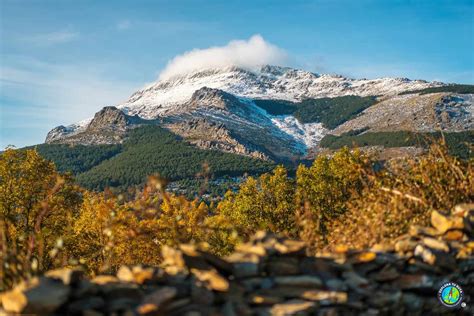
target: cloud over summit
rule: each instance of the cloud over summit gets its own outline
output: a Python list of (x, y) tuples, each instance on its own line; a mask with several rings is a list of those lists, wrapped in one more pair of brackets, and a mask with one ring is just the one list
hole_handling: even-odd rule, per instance
[(194, 71), (215, 68), (230, 66), (237, 66), (250, 69), (266, 64), (283, 65), (288, 58), (286, 52), (280, 48), (268, 42), (260, 35), (254, 35), (247, 40), (236, 40), (230, 41), (226, 46), (217, 46), (204, 49), (194, 49), (177, 56), (170, 60), (165, 68), (160, 74), (160, 79), (166, 79), (178, 75)]

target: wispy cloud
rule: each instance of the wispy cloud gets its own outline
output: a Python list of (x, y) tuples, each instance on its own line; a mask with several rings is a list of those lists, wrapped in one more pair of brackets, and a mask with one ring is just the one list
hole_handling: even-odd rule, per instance
[(67, 30), (61, 31), (55, 31), (55, 32), (35, 34), (30, 36), (25, 37), (24, 40), (29, 43), (40, 46), (46, 46), (53, 45), (70, 42), (76, 39), (80, 36), (80, 33)]
[(199, 21), (199, 22), (183, 20), (155, 20), (133, 19), (122, 19), (112, 26), (117, 30), (122, 31), (131, 29), (143, 31), (145, 30), (149, 32), (153, 31), (157, 31), (161, 33), (171, 33), (175, 34), (180, 33), (193, 31), (194, 32), (202, 32), (210, 30), (215, 30), (218, 26), (217, 22), (207, 21)]
[[(104, 106), (115, 105), (124, 100), (141, 84), (111, 77), (107, 69), (112, 65), (82, 64), (69, 65), (65, 64), (52, 64), (28, 58), (10, 57), (8, 61), (8, 66), (2, 67), (0, 74), (0, 101), (2, 99), (0, 133), (7, 135), (8, 130), (24, 128), (25, 123), (32, 132), (20, 145), (32, 144), (43, 141), (49, 129), (58, 125), (66, 125), (90, 117)], [(11, 143), (17, 144), (10, 140), (0, 140), (0, 145)], [(31, 126), (35, 122), (41, 122), (40, 126)], [(34, 120), (31, 119), (34, 112)]]
[(129, 20), (121, 20), (123, 21), (119, 21), (116, 26), (117, 30), (121, 31), (123, 30), (127, 30), (131, 28), (132, 24), (133, 23)]

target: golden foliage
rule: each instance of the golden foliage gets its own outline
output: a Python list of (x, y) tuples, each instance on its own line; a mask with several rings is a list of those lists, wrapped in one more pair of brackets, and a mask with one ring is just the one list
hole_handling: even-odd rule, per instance
[(258, 230), (270, 230), (276, 232), (289, 234), (293, 231), (295, 223), (294, 218), (294, 181), (288, 178), (286, 169), (282, 166), (278, 166), (271, 174), (264, 174), (257, 179), (250, 177), (241, 185), (238, 192), (228, 192), (223, 200), (218, 206), (217, 211), (218, 215), (229, 221), (240, 234), (247, 236), (252, 234)]
[(395, 162), (377, 174), (372, 177), (371, 184), (364, 187), (359, 197), (351, 197), (347, 206), (348, 210), (341, 218), (332, 222), (328, 229), (330, 244), (340, 243), (359, 248), (368, 247), (378, 243), (388, 243), (408, 230), (411, 224), (428, 225), (428, 217), (432, 210), (450, 210), (458, 203), (474, 201), (474, 170), (472, 162), (460, 160), (448, 154), (446, 148), (443, 144), (433, 144), (428, 154), (415, 159), (407, 159)]
[(113, 271), (123, 264), (145, 264), (156, 265), (161, 262), (161, 246), (192, 242), (205, 242), (211, 251), (221, 255), (229, 253), (237, 243), (247, 238), (258, 230), (268, 230), (305, 240), (313, 250), (337, 246), (336, 252), (349, 247), (361, 248), (391, 241), (406, 232), (410, 224), (426, 224), (430, 210), (451, 209), (455, 204), (474, 201), (474, 174), (472, 161), (462, 161), (448, 155), (445, 145), (433, 145), (428, 155), (402, 160), (377, 169), (375, 159), (357, 150), (342, 149), (331, 156), (318, 156), (310, 167), (300, 165), (293, 179), (283, 166), (279, 166), (271, 173), (247, 178), (236, 193), (229, 191), (217, 206), (167, 193), (165, 189), (166, 182), (158, 177), (151, 177), (143, 190), (116, 195), (107, 190), (99, 193), (85, 191), (74, 185), (71, 176), (57, 174), (53, 164), (43, 159), (33, 150), (7, 150), (0, 154), (0, 253), (2, 260), (0, 270), (1, 288), (10, 287), (18, 279), (43, 270), (59, 266), (81, 264), (91, 274)]
[(0, 269), (0, 289), (9, 286), (19, 278), (30, 275), (36, 271), (49, 268), (67, 263), (59, 250), (63, 247), (62, 237), (69, 234), (72, 223), (79, 210), (79, 206), (81, 199), (81, 190), (73, 184), (70, 175), (60, 175), (56, 172), (54, 164), (44, 159), (34, 150), (19, 151), (19, 150), (8, 149), (0, 155), (0, 253), (2, 261)]
[(123, 264), (142, 264), (157, 265), (161, 259), (161, 245), (175, 245), (186, 242), (203, 240), (203, 223), (209, 212), (206, 203), (195, 201), (188, 201), (184, 197), (171, 195), (165, 192), (162, 180), (151, 177), (143, 192), (138, 192), (136, 198), (129, 201), (124, 201), (122, 196), (113, 196), (108, 192), (96, 194), (90, 193), (86, 194), (81, 209), (81, 214), (74, 226), (74, 241), (71, 245), (72, 255), (80, 260), (88, 269), (92, 273), (114, 270)]
[(73, 231), (69, 238), (67, 238), (66, 245), (70, 255), (86, 266), (90, 272), (100, 271), (109, 259), (109, 251), (112, 247), (111, 231), (112, 223), (112, 216), (115, 205), (114, 199), (105, 197), (105, 194), (97, 194), (88, 192), (84, 195), (84, 199), (80, 209), (80, 214), (73, 224)]
[(299, 166), (296, 177), (297, 181), (296, 196), (299, 207), (299, 221), (301, 228), (301, 238), (307, 241), (314, 246), (326, 242), (328, 231), (327, 227), (328, 223), (344, 213), (347, 209), (347, 201), (358, 196), (364, 186), (367, 186), (369, 182), (369, 175), (373, 173), (373, 163), (368, 156), (363, 154), (357, 150), (352, 152), (347, 148), (343, 148), (332, 156), (320, 156), (315, 159), (311, 167)]
[[(383, 167), (377, 160), (357, 150), (342, 149), (331, 156), (318, 156), (310, 167), (300, 165), (297, 171), (295, 180), (288, 177), (284, 167), (279, 167), (271, 174), (262, 175), (257, 179), (250, 177), (240, 187), (239, 192), (228, 192), (222, 202), (218, 205), (216, 215), (209, 220), (215, 222), (214, 227), (224, 227), (228, 230), (235, 229), (239, 237), (229, 241), (231, 234), (220, 234), (225, 243), (238, 242), (259, 229), (269, 230), (293, 236), (297, 234), (314, 250), (340, 245), (358, 248), (368, 247), (378, 243), (386, 243), (407, 232), (409, 226), (413, 224), (427, 224), (427, 217), (432, 209), (451, 209), (455, 204), (474, 201), (472, 161), (463, 161), (449, 155), (444, 144), (432, 145), (428, 154), (419, 158), (410, 158), (393, 162)], [(214, 242), (218, 247), (224, 243)]]

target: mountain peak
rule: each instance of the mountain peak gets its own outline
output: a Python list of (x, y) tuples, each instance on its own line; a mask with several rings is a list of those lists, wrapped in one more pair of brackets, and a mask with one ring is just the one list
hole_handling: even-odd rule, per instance
[[(261, 113), (252, 100), (262, 99), (298, 102), (305, 99), (314, 99), (326, 97), (352, 96), (379, 96), (389, 98), (401, 92), (416, 90), (442, 85), (442, 84), (404, 78), (352, 79), (337, 75), (317, 74), (299, 69), (270, 65), (263, 65), (252, 69), (235, 66), (198, 70), (157, 81), (136, 92), (125, 102), (114, 107), (107, 107), (97, 113), (94, 119), (66, 127), (62, 126), (54, 129), (48, 135), (48, 141), (55, 141), (68, 136), (72, 136), (86, 130), (90, 131), (113, 128), (117, 132), (126, 129), (129, 124), (142, 124), (141, 120), (165, 119), (171, 116), (216, 115), (216, 113), (232, 113), (239, 120), (244, 118), (256, 126), (262, 126), (262, 122), (268, 125), (270, 119), (282, 126), (292, 125), (285, 130), (299, 130), (295, 134), (307, 135), (303, 130), (307, 127), (279, 118), (265, 118), (266, 113)], [(230, 118), (221, 117), (224, 121)]]
[(181, 105), (189, 101), (194, 92), (204, 87), (221, 90), (239, 97), (255, 99), (276, 99), (292, 101), (298, 101), (309, 98), (334, 97), (348, 95), (368, 96), (373, 95), (395, 95), (402, 91), (421, 89), (434, 86), (438, 84), (421, 81), (413, 81), (405, 78), (399, 79), (390, 78), (372, 79), (352, 79), (337, 75), (317, 74), (307, 71), (293, 68), (269, 65), (263, 65), (256, 69), (247, 69), (235, 66), (201, 70), (197, 70), (183, 75), (177, 75), (165, 80), (160, 80), (136, 92), (124, 103), (117, 106), (129, 114), (136, 114), (143, 118), (152, 119), (170, 112), (174, 112)]
[(238, 99), (233, 95), (222, 90), (206, 87), (204, 87), (195, 91), (190, 99), (189, 104), (193, 105), (196, 107), (202, 104), (211, 105), (218, 108), (225, 108), (232, 104), (239, 103)]

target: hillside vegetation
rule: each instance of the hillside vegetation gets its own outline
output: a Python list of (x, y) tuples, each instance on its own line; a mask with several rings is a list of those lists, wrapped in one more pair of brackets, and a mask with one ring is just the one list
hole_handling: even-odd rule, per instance
[(401, 95), (417, 93), (422, 94), (436, 93), (443, 92), (449, 92), (463, 94), (473, 94), (474, 92), (474, 85), (456, 84), (452, 84), (450, 85), (435, 87), (427, 88), (419, 90), (406, 91), (399, 93)]
[(54, 162), (58, 171), (63, 172), (69, 171), (75, 175), (86, 171), (106, 160), (114, 156), (122, 151), (122, 145), (96, 145), (92, 146), (80, 145), (50, 144), (41, 144), (34, 147), (42, 156)]
[(192, 179), (201, 173), (201, 177), (240, 176), (244, 174), (259, 174), (271, 170), (274, 164), (269, 162), (214, 150), (205, 150), (199, 149), (185, 142), (167, 130), (157, 126), (144, 126), (130, 131), (126, 140), (122, 145), (75, 146), (46, 144), (36, 146), (38, 152), (48, 159), (54, 162), (60, 172), (70, 171), (75, 175), (79, 184), (88, 189), (102, 190), (106, 187), (125, 189), (131, 186), (144, 184), (148, 175), (157, 174), (168, 180)]
[(340, 96), (342, 97), (311, 99), (307, 99), (297, 103), (281, 100), (255, 100), (256, 105), (266, 110), (269, 114), (276, 115), (293, 115), (302, 123), (306, 123), (321, 122), (325, 128), (333, 129), (339, 125), (353, 118), (358, 114), (367, 108), (376, 103), (376, 98), (371, 96), (370, 97), (348, 96)]
[(474, 131), (456, 132), (443, 133), (438, 132), (432, 133), (424, 133), (405, 131), (383, 132), (374, 132), (352, 131), (339, 136), (333, 135), (326, 135), (320, 142), (320, 147), (336, 150), (345, 146), (352, 147), (375, 146), (383, 146), (387, 148), (394, 147), (414, 146), (427, 148), (434, 141), (444, 137), (448, 149), (451, 154), (465, 159), (473, 157), (472, 146), (474, 143)]
[[(0, 239), (3, 263), (0, 272), (0, 289), (11, 287), (17, 280), (52, 268), (66, 266), (81, 266), (91, 274), (114, 272), (122, 265), (158, 265), (162, 260), (161, 247), (190, 242), (205, 243), (207, 250), (217, 254), (227, 254), (238, 244), (261, 229), (305, 241), (311, 253), (342, 247), (364, 248), (379, 244), (391, 244), (412, 225), (427, 225), (432, 210), (451, 210), (456, 204), (474, 201), (474, 171), (472, 161), (459, 160), (449, 154), (443, 145), (433, 144), (428, 154), (417, 158), (409, 158), (386, 169), (375, 168), (376, 158), (355, 150), (344, 148), (329, 156), (320, 156), (309, 166), (299, 165), (295, 178), (288, 176), (288, 171), (282, 166), (258, 177), (250, 177), (240, 185), (238, 191), (226, 193), (222, 201), (206, 203), (165, 192), (166, 183), (158, 177), (149, 177), (147, 184), (143, 189), (116, 196), (109, 191), (91, 192), (76, 185), (70, 176), (58, 173), (53, 164), (42, 157), (34, 150), (8, 150), (0, 154)], [(140, 155), (132, 149), (140, 146), (153, 166), (159, 166), (147, 149), (147, 143), (151, 146), (176, 144), (174, 138), (160, 137), (161, 130), (137, 130), (134, 136), (136, 147), (129, 143), (124, 145), (127, 160)], [(231, 159), (223, 165), (229, 170), (249, 167)], [(186, 158), (187, 149), (176, 146), (177, 152)], [(111, 164), (110, 171), (103, 167), (107, 176), (116, 171)], [(112, 162), (121, 153), (106, 161)], [(141, 172), (146, 172), (146, 168), (137, 168)]]
[(293, 102), (284, 100), (264, 99), (257, 99), (253, 101), (255, 102), (255, 104), (263, 109), (272, 115), (292, 115), (296, 109), (298, 104)]

